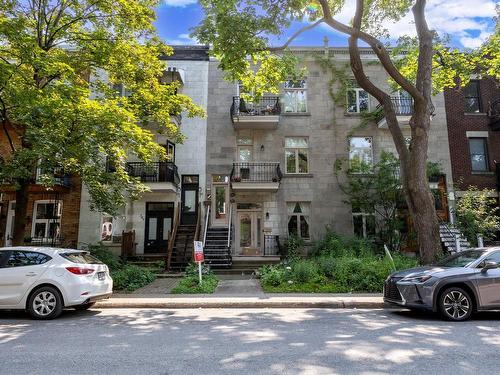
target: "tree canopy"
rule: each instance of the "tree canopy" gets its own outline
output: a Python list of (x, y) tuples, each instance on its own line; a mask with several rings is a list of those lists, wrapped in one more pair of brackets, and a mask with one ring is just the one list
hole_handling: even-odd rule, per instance
[[(9, 153), (4, 156), (0, 171), (0, 180), (16, 185), (33, 177), (34, 170), (40, 167), (43, 182), (49, 186), (54, 183), (52, 171), (62, 169), (64, 173), (80, 175), (88, 188), (95, 208), (111, 213), (127, 199), (126, 191), (132, 194), (142, 191), (146, 188), (126, 173), (125, 163), (127, 155), (134, 155), (145, 161), (166, 158), (164, 149), (154, 141), (154, 132), (164, 134), (174, 141), (181, 142), (183, 137), (178, 127), (169, 118), (186, 110), (189, 116), (202, 116), (204, 111), (186, 96), (179, 93), (176, 83), (163, 83), (161, 79), (167, 65), (158, 57), (170, 55), (173, 50), (156, 37), (153, 23), (158, 0), (0, 0), (0, 117), (3, 135), (8, 141)], [(117, 171), (111, 174), (104, 168), (107, 159)], [(121, 87), (125, 87), (127, 95), (122, 95)]]

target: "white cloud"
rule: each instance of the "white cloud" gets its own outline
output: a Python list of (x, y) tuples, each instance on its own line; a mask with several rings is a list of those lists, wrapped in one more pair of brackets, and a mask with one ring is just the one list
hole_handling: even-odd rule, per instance
[[(492, 20), (496, 13), (495, 8), (496, 0), (429, 0), (426, 9), (426, 17), (429, 27), (441, 34), (449, 34), (457, 38), (466, 47), (471, 48), (479, 46), (493, 32), (494, 26)], [(392, 39), (396, 39), (404, 35), (416, 35), (412, 12), (410, 12), (399, 21), (388, 25), (384, 25), (388, 30)], [(334, 17), (343, 23), (348, 23), (354, 14), (355, 8), (355, 0), (347, 0), (341, 12)], [(479, 37), (472, 37), (478, 33)]]
[(183, 33), (178, 35), (175, 39), (169, 39), (168, 38), (167, 43), (171, 45), (190, 45), (197, 44), (197, 40), (192, 38), (187, 33)]
[(197, 0), (162, 0), (162, 4), (167, 6), (174, 7), (183, 7), (197, 3)]

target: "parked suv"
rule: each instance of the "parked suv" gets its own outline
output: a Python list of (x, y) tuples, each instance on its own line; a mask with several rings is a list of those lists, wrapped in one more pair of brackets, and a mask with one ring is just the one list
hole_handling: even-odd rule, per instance
[(455, 321), (467, 320), (474, 311), (500, 309), (500, 246), (491, 248), (480, 248), (464, 251), (450, 256), (435, 265), (410, 269), (393, 273), (387, 279), (384, 286), (384, 301), (391, 304), (402, 306), (412, 309), (424, 309), (439, 312), (447, 319)]
[(64, 307), (71, 307), (77, 309), (89, 309), (97, 300), (109, 297), (112, 292), (113, 283), (107, 266), (85, 251), (70, 249), (35, 247), (9, 247), (0, 249), (0, 309), (20, 309), (27, 310), (35, 319), (53, 319), (60, 315)]

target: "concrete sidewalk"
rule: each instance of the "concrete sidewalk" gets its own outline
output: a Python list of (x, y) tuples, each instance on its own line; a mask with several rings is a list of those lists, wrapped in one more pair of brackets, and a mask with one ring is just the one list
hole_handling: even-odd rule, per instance
[(154, 295), (126, 294), (122, 295), (116, 294), (110, 299), (98, 302), (95, 307), (100, 308), (168, 308), (172, 309), (181, 308), (380, 308), (385, 307), (381, 294), (268, 294), (231, 295), (171, 295), (167, 296), (158, 294)]

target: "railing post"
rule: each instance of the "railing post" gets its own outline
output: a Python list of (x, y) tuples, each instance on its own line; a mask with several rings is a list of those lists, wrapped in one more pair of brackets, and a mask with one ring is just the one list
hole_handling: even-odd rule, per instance
[(459, 234), (455, 234), (455, 242), (456, 252), (460, 252), (461, 251), (460, 236)]
[(477, 246), (480, 248), (484, 247), (483, 235), (479, 234), (477, 236)]

